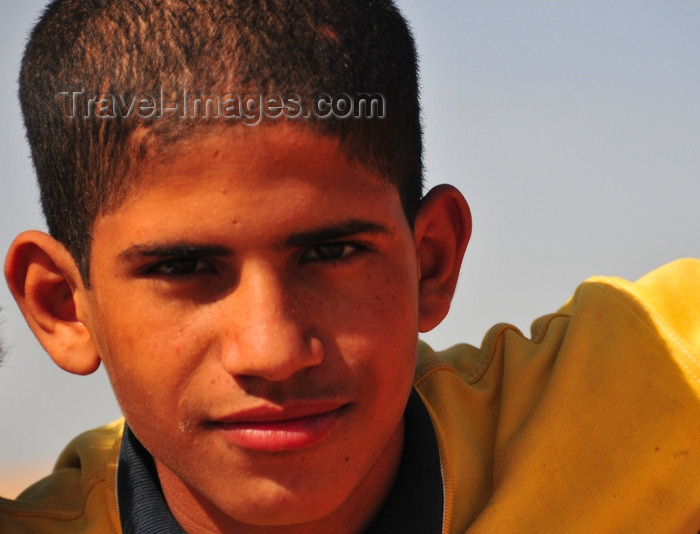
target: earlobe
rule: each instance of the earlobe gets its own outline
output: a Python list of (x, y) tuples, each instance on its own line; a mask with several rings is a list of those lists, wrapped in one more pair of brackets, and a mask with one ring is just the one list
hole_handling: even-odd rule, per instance
[(82, 303), (81, 296), (86, 291), (73, 258), (61, 244), (47, 234), (37, 231), (28, 231), (19, 235), (11, 245), (5, 264), (5, 274), (8, 285), (28, 324), (43, 347), (60, 367), (74, 374), (90, 374), (99, 367), (100, 360), (89, 331), (80, 319)]
[(447, 314), (456, 286), (463, 257), (471, 235), (471, 215), (467, 202), (457, 189), (448, 185), (441, 185), (432, 189), (423, 199), (415, 222), (414, 231), (420, 271), (419, 290), (419, 327), (421, 332), (426, 332), (438, 325)]

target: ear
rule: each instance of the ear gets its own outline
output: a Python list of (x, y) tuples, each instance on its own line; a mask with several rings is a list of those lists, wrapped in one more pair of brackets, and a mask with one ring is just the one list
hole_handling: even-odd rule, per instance
[(19, 235), (10, 247), (5, 264), (5, 274), (8, 285), (28, 324), (41, 344), (57, 365), (69, 372), (82, 375), (92, 373), (101, 363), (89, 331), (80, 319), (83, 315), (82, 298), (86, 291), (75, 262), (63, 245), (45, 233), (37, 231), (28, 231)]
[(432, 189), (422, 200), (414, 227), (414, 233), (419, 263), (419, 328), (421, 332), (426, 332), (438, 325), (447, 314), (455, 289), (463, 256), (470, 238), (472, 225), (471, 215), (467, 202), (457, 189), (448, 185), (441, 185)]

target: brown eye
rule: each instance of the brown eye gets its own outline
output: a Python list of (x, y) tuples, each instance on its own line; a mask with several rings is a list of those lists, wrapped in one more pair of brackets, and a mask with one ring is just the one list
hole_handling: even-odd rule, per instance
[(151, 275), (175, 277), (182, 277), (212, 271), (213, 267), (211, 263), (203, 258), (191, 257), (184, 258), (176, 258), (159, 262), (153, 265), (148, 269), (147, 273)]
[(329, 243), (315, 246), (314, 249), (316, 256), (320, 259), (338, 259), (342, 257), (348, 247), (345, 243)]
[(302, 257), (302, 261), (332, 261), (344, 259), (346, 257), (351, 255), (359, 249), (359, 247), (353, 244), (345, 242), (330, 242), (315, 245), (306, 250)]

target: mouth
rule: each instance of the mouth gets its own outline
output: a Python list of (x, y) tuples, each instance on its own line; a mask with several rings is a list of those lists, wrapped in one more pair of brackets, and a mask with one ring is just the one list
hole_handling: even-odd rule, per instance
[(244, 449), (262, 452), (278, 452), (298, 450), (313, 446), (329, 435), (338, 421), (348, 409), (348, 404), (313, 403), (283, 408), (261, 408), (233, 414), (210, 422), (208, 426), (223, 434), (231, 444)]

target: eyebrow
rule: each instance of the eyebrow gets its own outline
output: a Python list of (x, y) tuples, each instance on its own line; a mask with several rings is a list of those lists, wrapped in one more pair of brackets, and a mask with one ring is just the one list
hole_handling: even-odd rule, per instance
[(304, 247), (326, 241), (331, 241), (354, 236), (361, 234), (390, 234), (389, 230), (383, 225), (367, 221), (351, 219), (342, 223), (302, 232), (294, 233), (287, 237), (282, 244), (282, 248)]
[[(389, 229), (381, 224), (360, 220), (352, 219), (341, 223), (301, 232), (294, 233), (283, 239), (279, 248), (300, 248), (327, 241), (331, 241), (363, 234), (390, 234)], [(233, 255), (233, 251), (226, 247), (217, 245), (177, 242), (173, 243), (146, 243), (131, 246), (118, 254), (118, 258), (123, 261), (130, 261), (136, 258), (154, 257), (159, 258), (183, 258), (195, 256), (218, 257), (225, 257)]]
[(132, 246), (121, 252), (118, 257), (123, 260), (131, 260), (137, 257), (162, 257), (183, 258), (193, 256), (222, 257), (231, 255), (232, 251), (226, 247), (213, 245), (201, 245), (186, 243), (155, 243), (151, 244), (147, 243)]

